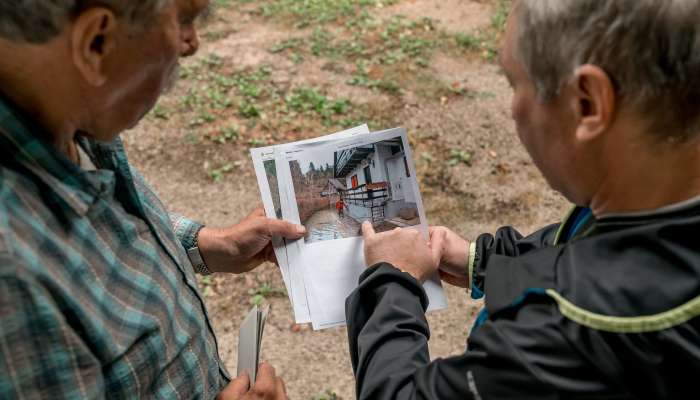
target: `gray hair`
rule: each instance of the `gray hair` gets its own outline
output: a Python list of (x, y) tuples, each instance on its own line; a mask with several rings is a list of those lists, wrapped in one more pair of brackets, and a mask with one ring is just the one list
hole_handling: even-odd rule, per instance
[(31, 43), (43, 43), (58, 35), (66, 23), (91, 6), (100, 5), (108, 7), (114, 11), (118, 17), (122, 17), (131, 23), (143, 23), (170, 0), (0, 0), (0, 38)]
[(700, 0), (521, 0), (518, 6), (520, 55), (542, 101), (549, 101), (556, 97), (565, 83), (569, 81), (578, 67), (587, 64), (599, 65), (611, 78), (623, 104), (634, 106), (641, 112), (652, 117), (653, 129), (666, 130), (664, 139), (687, 139), (700, 128)]

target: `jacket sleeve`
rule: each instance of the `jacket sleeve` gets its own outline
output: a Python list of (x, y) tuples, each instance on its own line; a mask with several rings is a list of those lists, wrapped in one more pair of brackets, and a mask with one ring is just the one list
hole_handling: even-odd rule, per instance
[(347, 300), (346, 309), (351, 359), (357, 382), (357, 399), (488, 399), (492, 398), (537, 399), (557, 398), (560, 393), (579, 392), (581, 387), (590, 383), (593, 388), (598, 378), (586, 376), (587, 370), (558, 328), (554, 305), (544, 300), (525, 307), (511, 319), (488, 320), (470, 339), (471, 350), (458, 356), (430, 361), (428, 349), (429, 329), (424, 314), (427, 304), (427, 298), (421, 286), (410, 275), (401, 272), (388, 264), (381, 264), (366, 271), (360, 279), (360, 285)]
[(489, 234), (481, 234), (471, 245), (469, 251), (469, 271), (471, 294), (472, 299), (481, 299), (484, 295), (484, 284), (489, 258), (493, 255), (512, 257), (517, 257), (527, 253), (544, 247), (553, 245), (559, 228), (560, 224), (555, 224), (546, 227), (524, 238), (517, 230), (512, 227), (503, 227), (498, 230), (495, 235)]
[[(70, 324), (50, 295), (41, 285), (13, 276), (0, 276), (0, 398), (5, 399), (21, 398), (34, 399), (44, 398), (59, 399), (92, 399), (104, 397), (105, 389), (101, 365)], [(10, 261), (0, 258), (0, 266), (5, 263)]]

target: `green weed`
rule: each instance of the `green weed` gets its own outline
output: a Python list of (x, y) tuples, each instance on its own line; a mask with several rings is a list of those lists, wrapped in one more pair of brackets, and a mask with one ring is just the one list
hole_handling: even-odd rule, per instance
[(326, 390), (326, 391), (320, 394), (313, 397), (313, 400), (338, 400), (339, 398), (337, 394), (334, 391), (330, 390)]
[(472, 154), (471, 154), (463, 150), (452, 149), (451, 153), (451, 157), (448, 163), (451, 166), (455, 166), (461, 163), (471, 167), (472, 161)]
[(254, 290), (250, 290), (249, 293), (251, 296), (250, 303), (256, 305), (260, 305), (266, 298), (273, 297), (282, 297), (286, 296), (286, 290), (272, 287), (269, 283), (264, 283), (262, 286)]
[(219, 168), (210, 170), (209, 173), (210, 178), (216, 183), (222, 181), (225, 175), (232, 172), (234, 168), (233, 164), (228, 163), (224, 165)]

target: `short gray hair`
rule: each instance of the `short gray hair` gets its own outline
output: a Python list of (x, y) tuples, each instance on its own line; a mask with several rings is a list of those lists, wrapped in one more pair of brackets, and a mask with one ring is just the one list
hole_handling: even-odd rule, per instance
[(0, 0), (0, 38), (31, 43), (42, 43), (48, 41), (59, 33), (67, 22), (89, 7), (99, 5), (109, 7), (120, 17), (127, 19), (131, 23), (145, 22), (155, 12), (171, 0)]
[(640, 111), (652, 117), (653, 129), (667, 130), (665, 139), (687, 139), (700, 128), (700, 0), (521, 0), (517, 7), (519, 22), (519, 51), (526, 70), (534, 82), (541, 100), (548, 101), (556, 97), (578, 67), (585, 64), (597, 65), (608, 73), (623, 104), (635, 106)]

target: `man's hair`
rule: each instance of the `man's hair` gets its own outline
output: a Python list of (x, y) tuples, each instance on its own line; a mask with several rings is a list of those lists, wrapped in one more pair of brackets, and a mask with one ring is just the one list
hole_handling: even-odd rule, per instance
[(148, 18), (170, 0), (0, 0), (0, 38), (31, 43), (44, 43), (59, 34), (66, 23), (91, 6), (101, 5), (112, 9), (118, 17), (125, 18), (129, 23), (140, 24), (145, 24)]
[(651, 117), (652, 127), (667, 140), (685, 140), (700, 131), (700, 0), (521, 0), (516, 10), (519, 14), (519, 54), (541, 100), (549, 101), (555, 98), (564, 84), (571, 79), (576, 68), (587, 63), (601, 67), (611, 77), (617, 93), (623, 104), (633, 106), (640, 112)]

